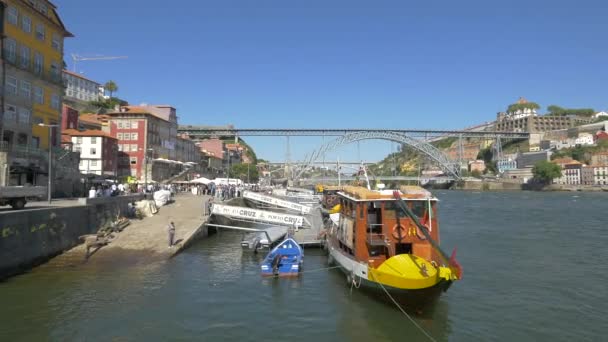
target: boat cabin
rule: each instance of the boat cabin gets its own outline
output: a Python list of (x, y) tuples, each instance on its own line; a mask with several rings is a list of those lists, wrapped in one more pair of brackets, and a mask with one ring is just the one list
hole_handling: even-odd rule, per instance
[[(429, 242), (413, 221), (404, 214), (397, 215), (396, 200), (393, 195), (393, 190), (371, 190), (361, 187), (354, 187), (346, 186), (338, 194), (338, 199), (341, 206), (340, 218), (335, 235), (338, 241), (339, 248), (346, 254), (359, 261), (367, 261), (370, 267), (377, 267), (390, 257), (400, 254), (413, 254), (427, 260), (439, 263), (439, 257)], [(439, 232), (436, 213), (437, 199), (432, 196), (430, 192), (418, 186), (405, 186), (400, 188), (401, 197), (423, 225), (427, 227), (432, 238), (439, 243)]]

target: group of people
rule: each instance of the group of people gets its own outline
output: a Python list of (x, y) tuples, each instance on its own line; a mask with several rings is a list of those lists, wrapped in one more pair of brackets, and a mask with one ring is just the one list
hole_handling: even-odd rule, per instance
[(90, 198), (103, 197), (108, 197), (117, 196), (130, 193), (131, 191), (129, 186), (121, 183), (119, 184), (112, 183), (111, 185), (107, 184), (104, 184), (96, 186), (92, 186), (89, 190), (88, 197)]

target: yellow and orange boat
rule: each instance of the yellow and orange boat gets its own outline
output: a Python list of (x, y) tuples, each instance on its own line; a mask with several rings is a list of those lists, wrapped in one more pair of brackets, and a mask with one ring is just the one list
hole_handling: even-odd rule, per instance
[(398, 190), (371, 190), (361, 187), (345, 186), (337, 193), (338, 197), (337, 213), (330, 214), (331, 223), (327, 230), (326, 239), (330, 262), (335, 263), (346, 273), (347, 279), (354, 287), (386, 292), (401, 304), (419, 307), (437, 298), (440, 293), (447, 290), (453, 282), (462, 277), (462, 269), (455, 259), (454, 252), (450, 258), (439, 247), (440, 237), (436, 209), (438, 201), (425, 189), (415, 186), (402, 187)]

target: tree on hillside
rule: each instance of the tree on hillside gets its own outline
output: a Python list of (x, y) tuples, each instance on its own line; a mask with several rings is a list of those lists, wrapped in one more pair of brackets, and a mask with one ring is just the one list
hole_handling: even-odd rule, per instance
[(108, 91), (110, 94), (110, 98), (114, 97), (113, 96), (113, 93), (118, 91), (118, 87), (116, 83), (112, 80), (106, 82), (104, 86), (106, 91)]
[(230, 178), (237, 178), (243, 180), (241, 181), (247, 182), (249, 177), (249, 182), (253, 183), (259, 181), (259, 174), (257, 169), (255, 165), (243, 163), (238, 163), (240, 164), (235, 164), (231, 166), (230, 171)]
[(533, 166), (532, 172), (535, 179), (544, 184), (548, 184), (552, 182), (553, 179), (558, 178), (562, 176), (561, 167), (554, 163), (547, 161), (540, 161)]
[(523, 111), (526, 109), (538, 110), (540, 107), (537, 103), (533, 102), (526, 102), (524, 103), (515, 103), (508, 106), (507, 112), (510, 113), (514, 113), (518, 111), (519, 110)]
[(548, 105), (547, 110), (549, 115), (557, 115), (559, 116), (572, 115), (590, 117), (595, 113), (595, 110), (591, 108), (563, 108), (559, 106), (555, 105)]

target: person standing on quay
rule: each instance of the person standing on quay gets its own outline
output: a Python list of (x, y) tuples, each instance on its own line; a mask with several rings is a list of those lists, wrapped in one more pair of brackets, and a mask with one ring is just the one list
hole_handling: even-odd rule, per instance
[(205, 216), (209, 215), (208, 210), (208, 203), (209, 199), (205, 197), (203, 197), (203, 216)]
[(173, 222), (170, 222), (170, 223), (167, 228), (168, 228), (168, 236), (169, 248), (171, 248), (173, 246), (174, 242), (175, 230), (175, 226)]

